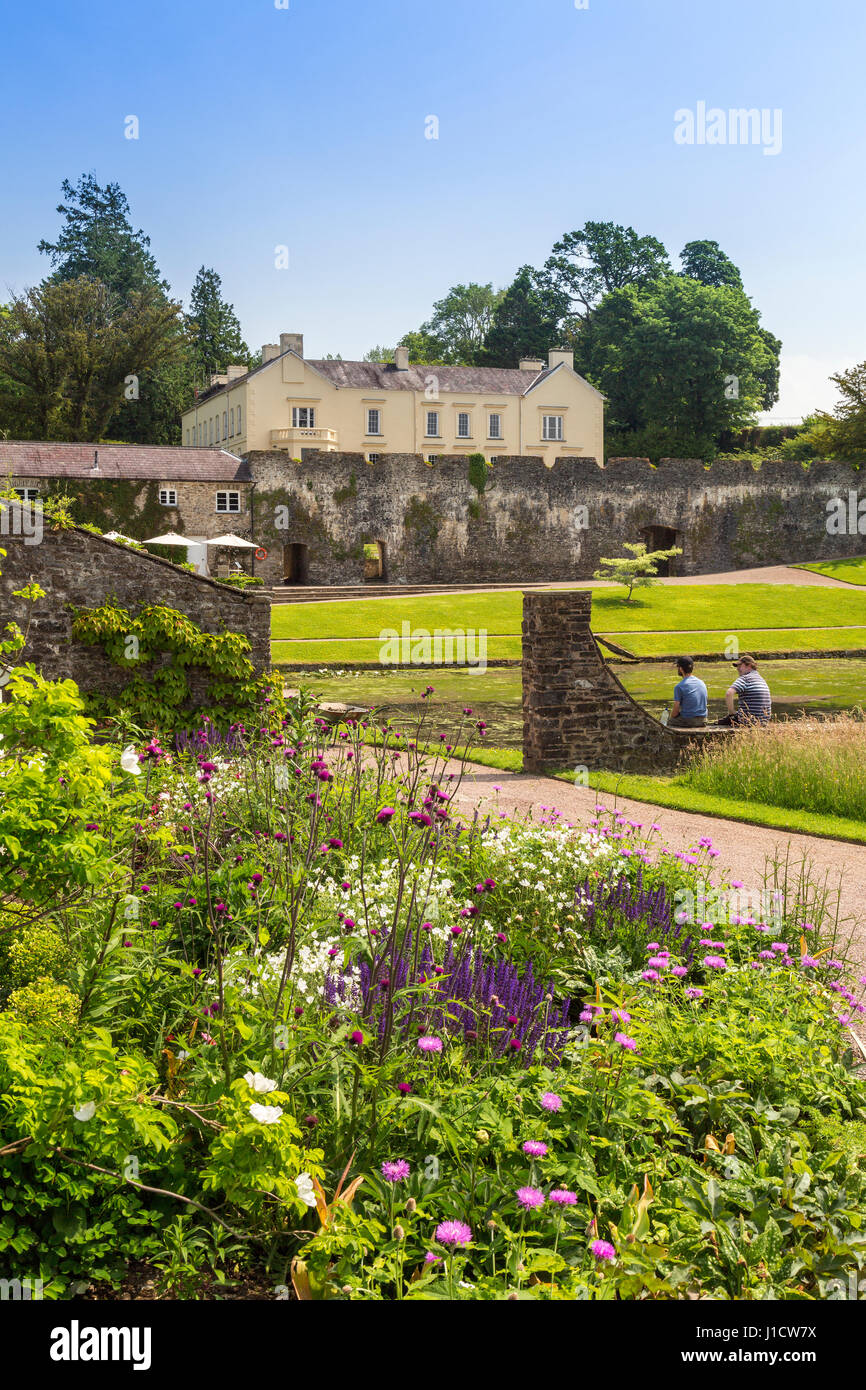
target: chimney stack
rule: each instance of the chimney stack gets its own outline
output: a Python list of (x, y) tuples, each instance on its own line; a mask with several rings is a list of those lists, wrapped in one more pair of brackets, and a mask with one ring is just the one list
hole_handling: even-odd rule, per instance
[(552, 349), (549, 353), (549, 367), (553, 368), (563, 363), (572, 370), (574, 370), (574, 355), (573, 351), (562, 349)]
[(272, 344), (267, 344), (262, 346), (262, 363), (263, 365), (273, 360), (280, 355), (280, 349), (278, 345)]
[(395, 350), (395, 366), (396, 370), (401, 372), (409, 370), (409, 349), (404, 346), (398, 346)]
[(280, 354), (292, 351), (302, 358), (304, 354), (304, 341), (303, 334), (293, 333), (280, 333)]
[(519, 361), (519, 369), (522, 371), (532, 371), (539, 373), (544, 370), (544, 364), (542, 360), (524, 358)]

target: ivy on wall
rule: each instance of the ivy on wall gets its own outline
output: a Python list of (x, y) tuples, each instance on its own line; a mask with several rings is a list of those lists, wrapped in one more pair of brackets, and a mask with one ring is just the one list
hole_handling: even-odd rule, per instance
[(474, 486), (480, 497), (485, 490), (489, 476), (490, 466), (482, 453), (472, 453), (468, 458), (469, 481)]
[(250, 644), (244, 635), (230, 632), (208, 633), (180, 611), (160, 605), (145, 606), (135, 617), (117, 604), (107, 603), (92, 609), (73, 609), (72, 640), (102, 649), (112, 664), (130, 673), (130, 678), (120, 693), (114, 695), (94, 693), (87, 697), (91, 712), (101, 715), (122, 713), (135, 721), (169, 730), (180, 728), (184, 715), (192, 712), (193, 696), (189, 676), (194, 674), (207, 685), (207, 700), (195, 703), (196, 714), (207, 714), (216, 725), (225, 726), (257, 720), (266, 702), (270, 713), (284, 713), (281, 676), (273, 674), (258, 676), (249, 658)]

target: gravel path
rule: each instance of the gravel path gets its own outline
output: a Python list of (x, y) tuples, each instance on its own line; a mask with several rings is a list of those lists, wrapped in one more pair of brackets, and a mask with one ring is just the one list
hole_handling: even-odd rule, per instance
[[(597, 792), (556, 779), (506, 772), (469, 764), (455, 799), (466, 812), (479, 807), (505, 813), (510, 817), (541, 819), (547, 810), (556, 809), (568, 823), (581, 826), (593, 819), (595, 804), (618, 808), (630, 820), (659, 826), (663, 842), (676, 849), (691, 847), (703, 836), (710, 837), (718, 853), (717, 870), (726, 870), (748, 890), (761, 890), (766, 862), (787, 856), (791, 869), (807, 860), (814, 879), (825, 885), (839, 909), (840, 926), (838, 950), (850, 942), (849, 951), (861, 970), (866, 969), (866, 846), (857, 845), (678, 811)], [(861, 1042), (866, 1041), (866, 1022), (857, 1029)], [(457, 764), (448, 769), (457, 772)]]

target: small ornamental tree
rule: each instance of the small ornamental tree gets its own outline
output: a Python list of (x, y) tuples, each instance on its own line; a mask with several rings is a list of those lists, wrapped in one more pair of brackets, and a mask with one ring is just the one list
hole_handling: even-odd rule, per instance
[(630, 553), (631, 557), (611, 558), (601, 557), (601, 564), (604, 568), (597, 570), (592, 577), (598, 580), (608, 580), (625, 585), (629, 589), (624, 602), (632, 601), (633, 590), (638, 587), (648, 587), (655, 582), (658, 564), (681, 554), (682, 550), (676, 547), (650, 552), (644, 543), (631, 543), (623, 542), (623, 548)]

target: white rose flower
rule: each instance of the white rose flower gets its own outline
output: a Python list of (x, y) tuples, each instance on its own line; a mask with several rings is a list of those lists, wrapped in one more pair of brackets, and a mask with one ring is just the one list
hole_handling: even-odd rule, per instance
[(92, 1119), (95, 1113), (96, 1107), (95, 1102), (91, 1101), (83, 1104), (77, 1107), (73, 1108), (73, 1115), (78, 1121), (86, 1122)]
[(263, 1124), (273, 1124), (279, 1122), (284, 1112), (281, 1107), (275, 1106), (265, 1106), (254, 1102), (249, 1108), (250, 1115), (257, 1121)]
[(252, 1089), (258, 1093), (267, 1093), (277, 1088), (277, 1081), (269, 1079), (259, 1072), (247, 1072), (243, 1078)]
[(316, 1205), (316, 1198), (311, 1177), (308, 1173), (302, 1171), (294, 1180), (300, 1198), (307, 1206), (312, 1207)]
[(141, 768), (139, 762), (137, 753), (134, 745), (128, 745), (123, 751), (120, 761), (120, 766), (126, 773), (137, 776), (141, 774)]

